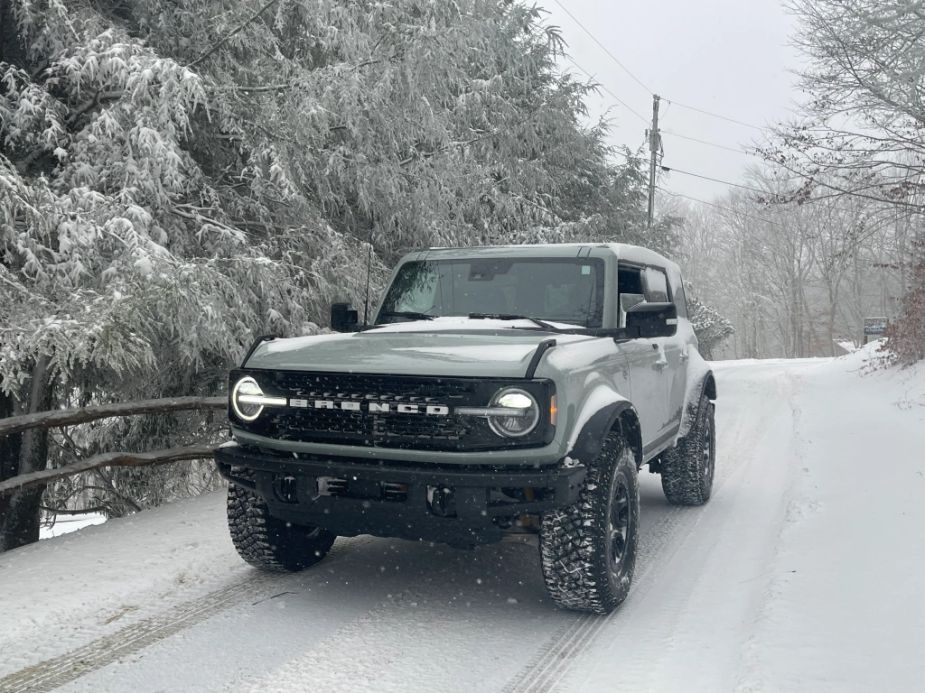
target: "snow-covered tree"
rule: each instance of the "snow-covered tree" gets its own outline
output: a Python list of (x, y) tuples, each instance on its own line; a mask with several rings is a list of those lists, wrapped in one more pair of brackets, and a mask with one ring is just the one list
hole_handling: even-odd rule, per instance
[[(796, 196), (854, 197), (890, 210), (893, 224), (911, 227), (911, 237), (902, 244), (908, 252), (896, 262), (908, 283), (906, 304), (915, 303), (915, 293), (925, 290), (916, 268), (925, 260), (920, 253), (925, 244), (925, 157), (925, 41), (925, 9), (920, 2), (905, 0), (791, 0), (790, 7), (801, 24), (796, 42), (809, 60), (801, 75), (805, 91), (811, 96), (804, 119), (781, 133), (779, 146), (768, 151), (773, 161), (804, 179)], [(906, 334), (921, 334), (922, 322), (902, 328)], [(900, 322), (920, 319), (905, 311), (899, 318)]]
[(785, 169), (770, 164), (753, 172), (747, 184), (758, 192), (734, 192), (719, 200), (715, 206), (679, 208), (674, 212), (683, 217), (679, 255), (697, 296), (731, 320), (737, 331), (722, 352), (744, 357), (832, 355), (837, 341), (860, 339), (864, 317), (893, 314), (893, 297), (901, 294), (910, 281), (903, 258), (908, 257), (908, 217), (896, 215), (889, 205), (855, 196), (829, 196), (817, 189), (798, 200), (792, 198), (791, 176)]
[(695, 296), (688, 296), (688, 304), (691, 322), (698, 339), (699, 350), (704, 357), (708, 359), (714, 358), (714, 350), (736, 332), (732, 323), (716, 309), (704, 303)]
[(925, 260), (921, 260), (913, 269), (912, 288), (904, 295), (898, 318), (888, 327), (886, 335), (888, 339), (886, 346), (896, 360), (903, 365), (910, 365), (925, 358)]
[[(610, 163), (602, 127), (584, 128), (582, 98), (591, 88), (556, 69), (562, 39), (536, 8), (505, 0), (461, 0), (449, 3), (312, 0), (149, 2), (97, 0), (2, 0), (0, 15), (0, 415), (47, 408), (182, 394), (214, 393), (223, 387), (226, 371), (257, 333), (291, 334), (324, 322), (330, 301), (362, 297), (369, 263), (375, 289), (396, 256), (410, 247), (517, 240), (528, 234), (560, 239), (631, 238), (640, 215), (641, 168)], [(2, 477), (115, 448), (142, 450), (214, 436), (219, 424), (200, 414), (125, 419), (6, 441)], [(122, 472), (93, 480), (114, 509), (151, 504), (183, 485), (183, 472), (171, 470)], [(8, 547), (35, 537), (38, 495), (16, 494), (0, 499), (1, 533)], [(58, 501), (80, 490), (65, 488)]]

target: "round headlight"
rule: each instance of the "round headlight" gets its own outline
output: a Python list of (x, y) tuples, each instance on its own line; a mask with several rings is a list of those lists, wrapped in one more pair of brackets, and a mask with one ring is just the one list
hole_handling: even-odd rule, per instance
[(231, 405), (236, 415), (245, 422), (253, 421), (259, 416), (263, 409), (261, 401), (263, 397), (263, 392), (257, 382), (252, 377), (248, 376), (239, 380), (233, 388), (231, 396)]
[(517, 388), (505, 388), (497, 393), (491, 402), (490, 409), (501, 411), (488, 417), (488, 421), (491, 428), (497, 435), (510, 438), (520, 437), (528, 434), (535, 429), (539, 421), (540, 413), (539, 407), (533, 396), (524, 390)]

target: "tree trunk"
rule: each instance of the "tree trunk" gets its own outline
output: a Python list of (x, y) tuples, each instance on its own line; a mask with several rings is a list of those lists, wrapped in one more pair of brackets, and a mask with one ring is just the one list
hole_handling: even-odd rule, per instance
[(0, 62), (5, 62), (22, 67), (23, 62), (22, 47), (18, 27), (13, 15), (12, 4), (10, 0), (0, 0)]
[[(38, 504), (33, 491), (20, 494), (14, 494), (0, 498), (0, 552), (36, 540), (38, 532)], [(18, 26), (14, 18), (11, 0), (0, 0), (0, 61), (22, 67), (23, 63), (22, 49)], [(0, 439), (0, 480), (8, 479), (19, 474), (23, 444), (23, 436), (15, 435)], [(0, 393), (0, 419), (21, 413), (14, 397)], [(30, 449), (35, 451), (34, 443)]]
[[(18, 475), (19, 469), (19, 463), (22, 435), (12, 435), (0, 438), (0, 482)], [(0, 551), (5, 550), (5, 536), (7, 532), (8, 525), (12, 525), (12, 505), (14, 498), (13, 494), (8, 496), (0, 496)], [(13, 398), (0, 392), (0, 418), (11, 416), (17, 412)], [(19, 531), (11, 527), (10, 531), (15, 533)]]
[[(16, 491), (0, 499), (0, 552), (9, 550), (38, 541), (41, 516), (41, 499), (45, 488), (44, 484), (32, 488)], [(33, 429), (0, 441), (0, 453), (4, 454), (0, 461), (4, 478), (45, 470), (47, 462), (48, 434), (46, 430)], [(51, 405), (51, 390), (48, 378), (48, 356), (41, 356), (34, 366), (24, 413), (31, 413), (48, 409)], [(6, 399), (7, 406), (13, 403)]]

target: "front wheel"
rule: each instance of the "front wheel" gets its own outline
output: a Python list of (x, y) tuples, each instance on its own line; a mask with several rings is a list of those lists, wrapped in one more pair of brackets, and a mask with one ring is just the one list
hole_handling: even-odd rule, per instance
[(228, 527), (233, 544), (241, 558), (253, 566), (263, 570), (275, 572), (293, 572), (302, 570), (321, 560), (333, 545), (336, 536), (329, 531), (313, 526), (292, 524), (272, 516), (266, 503), (259, 495), (248, 489), (232, 484), (228, 489), (227, 508)]
[(612, 432), (606, 438), (598, 456), (590, 465), (577, 502), (570, 506), (548, 512), (543, 516), (540, 537), (540, 549), (543, 573), (548, 593), (559, 607), (605, 614), (613, 611), (628, 595), (634, 571), (638, 538), (639, 496), (636, 460), (631, 448), (620, 432)]
[(693, 422), (687, 435), (680, 439), (675, 447), (662, 454), (660, 465), (662, 487), (667, 499), (671, 504), (694, 506), (706, 504), (711, 495), (715, 466), (715, 405), (704, 392), (700, 398), (696, 411), (692, 412)]

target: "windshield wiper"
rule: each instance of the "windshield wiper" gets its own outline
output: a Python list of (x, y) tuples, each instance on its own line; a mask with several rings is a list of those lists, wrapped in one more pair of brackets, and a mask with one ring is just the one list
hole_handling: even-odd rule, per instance
[(435, 319), (435, 316), (420, 312), (410, 311), (385, 311), (381, 313), (381, 317), (393, 317), (406, 318), (410, 320), (431, 320)]
[(558, 332), (562, 330), (541, 319), (528, 316), (514, 314), (494, 313), (469, 313), (468, 316), (471, 319), (495, 319), (504, 321), (511, 320), (528, 320), (542, 328), (549, 331)]

